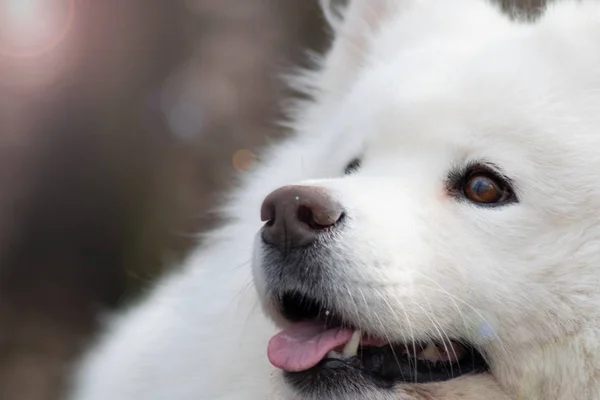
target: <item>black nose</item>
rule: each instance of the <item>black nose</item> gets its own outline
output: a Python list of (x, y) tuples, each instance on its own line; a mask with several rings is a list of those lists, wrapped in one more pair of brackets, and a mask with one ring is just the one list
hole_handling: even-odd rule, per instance
[(262, 232), (263, 241), (274, 246), (284, 253), (291, 249), (302, 247), (313, 243), (320, 233), (326, 229), (331, 228), (343, 217), (343, 208), (323, 188), (307, 186), (285, 186), (273, 192), (265, 198), (261, 210), (261, 219), (266, 222)]

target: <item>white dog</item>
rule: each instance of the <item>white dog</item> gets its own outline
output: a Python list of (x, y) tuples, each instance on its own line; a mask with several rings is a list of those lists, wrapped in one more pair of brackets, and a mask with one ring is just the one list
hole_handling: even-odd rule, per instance
[(235, 194), (224, 211), (231, 221), (208, 237), (206, 245), (191, 257), (184, 271), (162, 281), (150, 297), (119, 318), (78, 369), (72, 400), (360, 399), (600, 399), (600, 1), (568, 1), (551, 5), (537, 22), (512, 21), (483, 0), (352, 0), (343, 13), (328, 12), (337, 38), (318, 71), (301, 79), (313, 99), (296, 111), (293, 127), (297, 134), (271, 151), (262, 167)]

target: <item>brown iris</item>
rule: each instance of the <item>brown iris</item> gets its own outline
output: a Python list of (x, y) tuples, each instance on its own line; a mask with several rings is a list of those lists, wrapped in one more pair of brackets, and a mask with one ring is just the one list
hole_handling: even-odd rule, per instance
[(504, 182), (494, 177), (487, 173), (479, 172), (469, 176), (464, 185), (463, 189), (465, 197), (474, 203), (487, 204), (494, 204), (503, 202), (509, 199), (511, 195), (511, 191)]

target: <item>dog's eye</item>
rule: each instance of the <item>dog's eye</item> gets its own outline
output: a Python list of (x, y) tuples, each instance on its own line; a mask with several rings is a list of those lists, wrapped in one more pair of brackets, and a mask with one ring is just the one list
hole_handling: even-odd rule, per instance
[(462, 189), (464, 197), (474, 203), (485, 205), (501, 205), (514, 200), (514, 194), (508, 183), (503, 179), (489, 171), (480, 169), (471, 171), (466, 177)]
[(348, 175), (355, 173), (360, 167), (361, 165), (361, 160), (357, 158), (353, 160), (346, 166), (346, 167), (344, 171), (345, 174)]

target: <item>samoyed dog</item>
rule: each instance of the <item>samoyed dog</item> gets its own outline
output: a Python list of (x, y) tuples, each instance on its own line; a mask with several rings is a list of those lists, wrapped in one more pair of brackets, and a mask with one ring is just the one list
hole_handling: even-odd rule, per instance
[(311, 99), (293, 111), (294, 136), (270, 151), (262, 164), (235, 193), (223, 211), (230, 221), (207, 237), (206, 243), (192, 255), (182, 271), (163, 280), (148, 298), (118, 318), (77, 369), (71, 400), (252, 400), (275, 399), (314, 400), (600, 399), (600, 1), (567, 1), (551, 4), (537, 21), (513, 21), (485, 0), (353, 0), (340, 12), (326, 8), (336, 39), (317, 70), (297, 79)]

